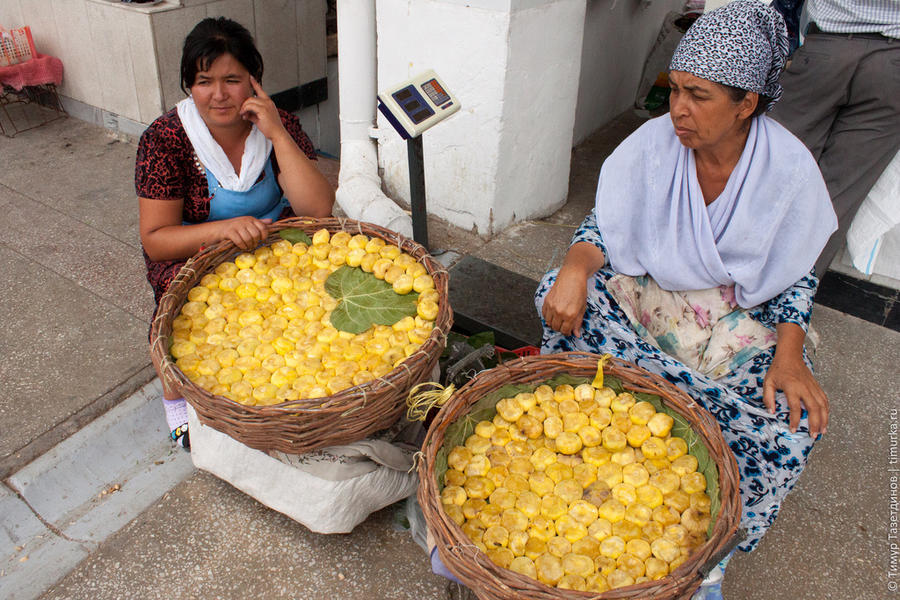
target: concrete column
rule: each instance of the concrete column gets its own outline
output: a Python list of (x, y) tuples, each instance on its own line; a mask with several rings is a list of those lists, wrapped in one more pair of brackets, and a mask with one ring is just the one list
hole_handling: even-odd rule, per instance
[[(382, 90), (432, 67), (460, 100), (463, 109), (424, 134), (425, 169), (429, 211), (460, 227), (491, 235), (516, 221), (548, 215), (565, 203), (579, 74), (586, 0), (378, 0), (376, 11), (378, 30), (378, 90)], [(380, 164), (389, 196), (407, 201), (409, 190), (405, 143), (380, 115)]]

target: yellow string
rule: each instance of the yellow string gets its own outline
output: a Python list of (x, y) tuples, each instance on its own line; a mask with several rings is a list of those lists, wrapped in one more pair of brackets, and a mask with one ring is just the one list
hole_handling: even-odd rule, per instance
[(598, 361), (597, 371), (594, 379), (592, 383), (592, 387), (596, 389), (600, 389), (603, 387), (604, 377), (604, 371), (603, 373), (604, 366), (609, 359), (612, 358), (612, 355), (607, 353), (602, 356)]
[(455, 391), (455, 386), (452, 384), (446, 387), (434, 382), (424, 382), (413, 387), (410, 391), (407, 398), (407, 419), (411, 421), (423, 421), (428, 413), (433, 407), (442, 406), (452, 395)]

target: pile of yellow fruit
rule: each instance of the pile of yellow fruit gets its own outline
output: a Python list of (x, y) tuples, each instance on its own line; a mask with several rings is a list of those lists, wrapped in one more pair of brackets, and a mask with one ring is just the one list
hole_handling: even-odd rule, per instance
[(683, 438), (671, 436), (673, 417), (657, 411), (650, 402), (637, 402), (631, 394), (585, 385), (538, 386), (532, 393), (523, 393), (498, 401), (494, 420), (477, 422), (472, 435), (449, 452), (441, 500), (446, 514), (459, 525), (472, 542), (500, 566), (559, 588), (598, 592), (665, 577), (705, 541), (711, 516), (706, 480)]
[[(312, 236), (312, 245), (281, 240), (250, 253), (239, 254), (232, 262), (222, 263), (188, 292), (187, 301), (173, 323), (171, 353), (180, 369), (192, 382), (211, 392), (248, 405), (269, 405), (298, 399), (324, 397), (383, 376), (416, 351), (430, 335), (438, 312), (439, 294), (424, 266), (395, 246), (387, 245), (383, 239), (321, 229)], [(335, 329), (329, 318), (338, 303), (324, 288), (327, 277), (341, 266), (359, 267), (392, 285), (397, 294), (419, 293), (416, 303), (417, 317), (407, 316), (392, 325), (375, 325), (357, 335)]]

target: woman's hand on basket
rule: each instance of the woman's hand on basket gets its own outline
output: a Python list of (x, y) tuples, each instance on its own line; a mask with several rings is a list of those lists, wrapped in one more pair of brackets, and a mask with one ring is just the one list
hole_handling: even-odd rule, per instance
[(555, 282), (546, 296), (542, 308), (542, 315), (548, 326), (564, 335), (574, 335), (579, 338), (582, 333), (582, 324), (587, 305), (587, 282), (591, 275), (605, 264), (605, 256), (599, 248), (587, 242), (577, 242), (571, 246), (560, 269)]
[(220, 225), (220, 239), (225, 239), (229, 240), (239, 248), (248, 252), (254, 250), (268, 235), (268, 225), (272, 223), (272, 219), (257, 219), (251, 216), (243, 216), (219, 221)]
[(766, 375), (763, 386), (763, 402), (768, 410), (774, 414), (776, 390), (780, 390), (784, 393), (790, 412), (789, 422), (791, 431), (796, 432), (800, 422), (802, 410), (805, 406), (807, 411), (809, 435), (814, 438), (826, 433), (829, 417), (829, 404), (827, 396), (803, 360), (802, 348), (805, 333), (799, 326), (788, 323), (781, 323), (776, 326), (778, 338), (775, 355)]
[(542, 309), (542, 315), (548, 326), (564, 335), (574, 335), (580, 338), (582, 331), (582, 323), (586, 307), (587, 291), (586, 286), (587, 280), (576, 272), (568, 270), (564, 266), (560, 271), (555, 282), (545, 297)]
[(240, 114), (246, 120), (256, 125), (259, 130), (267, 139), (272, 140), (279, 135), (289, 135), (284, 127), (276, 107), (274, 103), (252, 75), (250, 81), (256, 95), (246, 99), (241, 107)]

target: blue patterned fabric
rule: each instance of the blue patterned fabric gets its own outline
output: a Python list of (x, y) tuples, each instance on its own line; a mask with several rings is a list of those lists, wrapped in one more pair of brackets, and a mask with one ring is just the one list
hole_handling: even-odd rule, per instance
[(687, 31), (675, 50), (669, 69), (687, 72), (706, 80), (765, 95), (771, 99), (768, 109), (782, 96), (782, 89), (778, 81), (785, 64), (789, 46), (785, 22), (780, 13), (759, 0), (735, 0), (701, 16)]
[[(748, 538), (738, 547), (745, 552), (754, 549), (777, 515), (781, 502), (794, 485), (803, 469), (814, 441), (808, 434), (808, 423), (805, 410), (797, 433), (791, 433), (789, 427), (789, 408), (782, 392), (776, 395), (776, 414), (769, 414), (763, 404), (763, 381), (774, 354), (774, 347), (760, 353), (730, 374), (715, 380), (694, 371), (643, 340), (630, 326), (628, 319), (606, 290), (605, 282), (616, 273), (607, 264), (588, 280), (588, 304), (580, 338), (565, 336), (549, 328), (545, 322), (541, 350), (543, 354), (575, 350), (611, 354), (661, 376), (681, 389), (708, 410), (717, 419), (726, 442), (734, 453), (740, 474), (740, 492), (743, 506), (742, 525), (748, 532)], [(781, 322), (795, 323), (807, 330), (811, 312), (812, 301), (818, 282), (814, 274), (810, 273), (780, 295), (751, 310), (751, 316), (770, 328)], [(576, 232), (572, 242), (589, 242), (606, 251), (592, 211)], [(554, 270), (544, 276), (536, 293), (535, 300), (539, 315), (545, 297), (555, 281), (558, 271)], [(811, 368), (808, 357), (803, 358)]]

